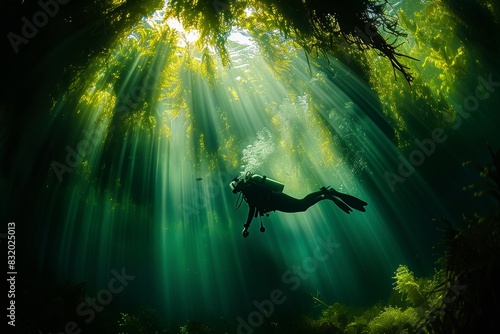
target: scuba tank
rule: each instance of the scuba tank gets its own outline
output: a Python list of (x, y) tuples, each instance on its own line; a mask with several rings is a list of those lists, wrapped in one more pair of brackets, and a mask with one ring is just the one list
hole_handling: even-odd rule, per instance
[(249, 176), (249, 181), (266, 189), (272, 192), (282, 192), (284, 188), (284, 184), (276, 180), (257, 174), (251, 174), (251, 176)]
[(240, 192), (245, 183), (249, 182), (261, 187), (269, 191), (274, 192), (282, 192), (284, 188), (284, 184), (276, 180), (258, 174), (254, 174), (249, 171), (245, 173), (241, 173), (238, 177), (236, 177), (232, 180), (229, 185), (233, 193), (237, 193)]
[[(262, 222), (262, 216), (264, 215), (269, 216), (265, 203), (269, 197), (271, 193), (281, 193), (284, 188), (284, 184), (276, 180), (248, 171), (244, 173), (242, 172), (230, 182), (229, 186), (234, 194), (239, 193), (241, 197), (247, 183), (257, 186), (258, 190), (256, 197), (259, 197), (258, 202), (262, 202), (257, 207), (254, 217), (260, 216), (260, 225), (261, 223), (260, 232), (266, 232)], [(249, 233), (248, 230), (250, 223), (244, 225), (243, 236), (247, 237)], [(238, 210), (245, 198), (244, 195), (238, 204), (239, 196), (236, 203), (236, 208)], [(256, 192), (255, 188), (252, 192)]]

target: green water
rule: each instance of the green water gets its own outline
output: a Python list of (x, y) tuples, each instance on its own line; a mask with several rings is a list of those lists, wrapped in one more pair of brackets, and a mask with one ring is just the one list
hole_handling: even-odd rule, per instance
[[(274, 300), (272, 313), (280, 320), (306, 314), (314, 317), (322, 311), (310, 296), (318, 296), (327, 303), (340, 303), (361, 308), (390, 299), (395, 268), (406, 263), (419, 277), (433, 275), (440, 252), (435, 247), (442, 236), (433, 218), (446, 217), (455, 223), (464, 212), (490, 208), (490, 202), (479, 202), (461, 188), (477, 179), (477, 174), (461, 165), (466, 161), (485, 162), (488, 158), (487, 144), (500, 148), (498, 105), (500, 99), (497, 49), (483, 45), (473, 21), (450, 27), (454, 14), (448, 11), (440, 23), (415, 14), (430, 10), (428, 4), (410, 5), (399, 1), (393, 10), (402, 9), (416, 24), (401, 49), (419, 61), (405, 60), (416, 78), (411, 88), (399, 74), (396, 80), (387, 60), (370, 53), (365, 60), (371, 69), (367, 78), (360, 75), (341, 54), (325, 59), (306, 59), (303, 51), (288, 43), (276, 49), (281, 58), (274, 63), (246, 29), (234, 30), (227, 45), (232, 65), (224, 66), (216, 56), (204, 54), (191, 42), (182, 42), (181, 34), (149, 19), (111, 45), (109, 56), (93, 60), (47, 111), (32, 109), (34, 117), (18, 119), (18, 127), (4, 128), (5, 138), (16, 138), (15, 145), (3, 140), (3, 157), (10, 167), (2, 175), (4, 221), (16, 221), (20, 227), (17, 244), (26, 275), (19, 280), (50, 289), (84, 282), (86, 295), (106, 301), (102, 313), (115, 321), (121, 312), (133, 312), (143, 305), (154, 308), (165, 322), (180, 325), (191, 319), (236, 331), (239, 316), (245, 320), (267, 300)], [(284, 193), (300, 198), (327, 185), (367, 201), (367, 211), (345, 214), (329, 201), (322, 201), (301, 214), (274, 212), (262, 219), (267, 232), (260, 234), (256, 218), (246, 239), (240, 234), (247, 215), (246, 203), (236, 210), (237, 196), (232, 194), (228, 184), (239, 173), (250, 169), (285, 183)], [(130, 276), (119, 293), (103, 294), (118, 271)], [(33, 109), (51, 88), (40, 85), (30, 90)], [(74, 311), (74, 321), (85, 321), (90, 314)], [(54, 51), (44, 61), (55, 62), (62, 54)]]

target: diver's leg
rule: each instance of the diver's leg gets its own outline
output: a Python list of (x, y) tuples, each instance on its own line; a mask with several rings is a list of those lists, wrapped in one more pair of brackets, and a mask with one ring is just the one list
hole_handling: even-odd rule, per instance
[(329, 199), (324, 197), (322, 191), (309, 194), (302, 199), (298, 199), (283, 193), (272, 193), (269, 198), (270, 210), (272, 211), (277, 210), (279, 211), (292, 213), (295, 212), (303, 212), (313, 205), (322, 200)]
[(325, 192), (321, 190), (321, 191), (314, 192), (309, 194), (302, 199), (304, 201), (310, 201), (317, 198), (318, 197), (325, 194)]
[(321, 190), (326, 197), (334, 196), (341, 200), (350, 207), (351, 207), (357, 210), (364, 212), (367, 210), (363, 207), (367, 205), (367, 203), (366, 202), (358, 198), (348, 194), (341, 193), (332, 188), (328, 187), (322, 187)]

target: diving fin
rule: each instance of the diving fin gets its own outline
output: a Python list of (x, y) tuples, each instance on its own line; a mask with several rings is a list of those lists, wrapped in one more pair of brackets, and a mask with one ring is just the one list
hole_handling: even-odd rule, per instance
[(359, 211), (366, 212), (365, 205), (366, 207), (367, 203), (360, 199), (351, 195), (341, 193), (335, 190), (331, 189), (331, 194), (339, 198), (349, 206)]
[(328, 187), (322, 187), (320, 190), (324, 192), (326, 194), (332, 195), (337, 197), (344, 202), (349, 206), (359, 211), (366, 212), (366, 210), (363, 206), (369, 205), (368, 204), (360, 199), (348, 194), (341, 193), (332, 188)]
[(352, 213), (352, 209), (347, 205), (346, 204), (335, 197), (330, 195), (325, 195), (325, 197), (333, 201), (339, 208), (345, 212), (345, 213), (350, 214), (351, 211)]

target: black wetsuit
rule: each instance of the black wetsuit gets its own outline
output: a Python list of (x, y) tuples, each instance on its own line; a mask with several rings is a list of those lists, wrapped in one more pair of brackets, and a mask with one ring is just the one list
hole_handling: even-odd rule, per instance
[(324, 196), (324, 191), (313, 192), (301, 199), (297, 199), (282, 192), (275, 192), (264, 187), (256, 184), (250, 181), (247, 181), (242, 190), (243, 197), (249, 206), (249, 211), (245, 227), (249, 226), (253, 218), (259, 215), (263, 215), (271, 211), (279, 211), (292, 213), (305, 211), (320, 200), (329, 199)]
[[(301, 199), (297, 199), (282, 192), (283, 187), (269, 187), (264, 184), (265, 176), (259, 180), (261, 181), (256, 181), (251, 178), (244, 181), (240, 181), (237, 185), (233, 184), (239, 179), (235, 178), (231, 184), (234, 193), (241, 192), (245, 201), (249, 204), (249, 211), (247, 220), (244, 226), (243, 233), (244, 238), (248, 236), (248, 229), (253, 219), (272, 211), (279, 211), (291, 213), (299, 212), (303, 212), (313, 205), (322, 200), (330, 200), (336, 204), (341, 210), (348, 214), (354, 209), (364, 212), (366, 211), (364, 207), (367, 203), (351, 195), (341, 193), (328, 187), (322, 187), (320, 191), (314, 192), (307, 195)], [(265, 231), (261, 220), (261, 232)]]

